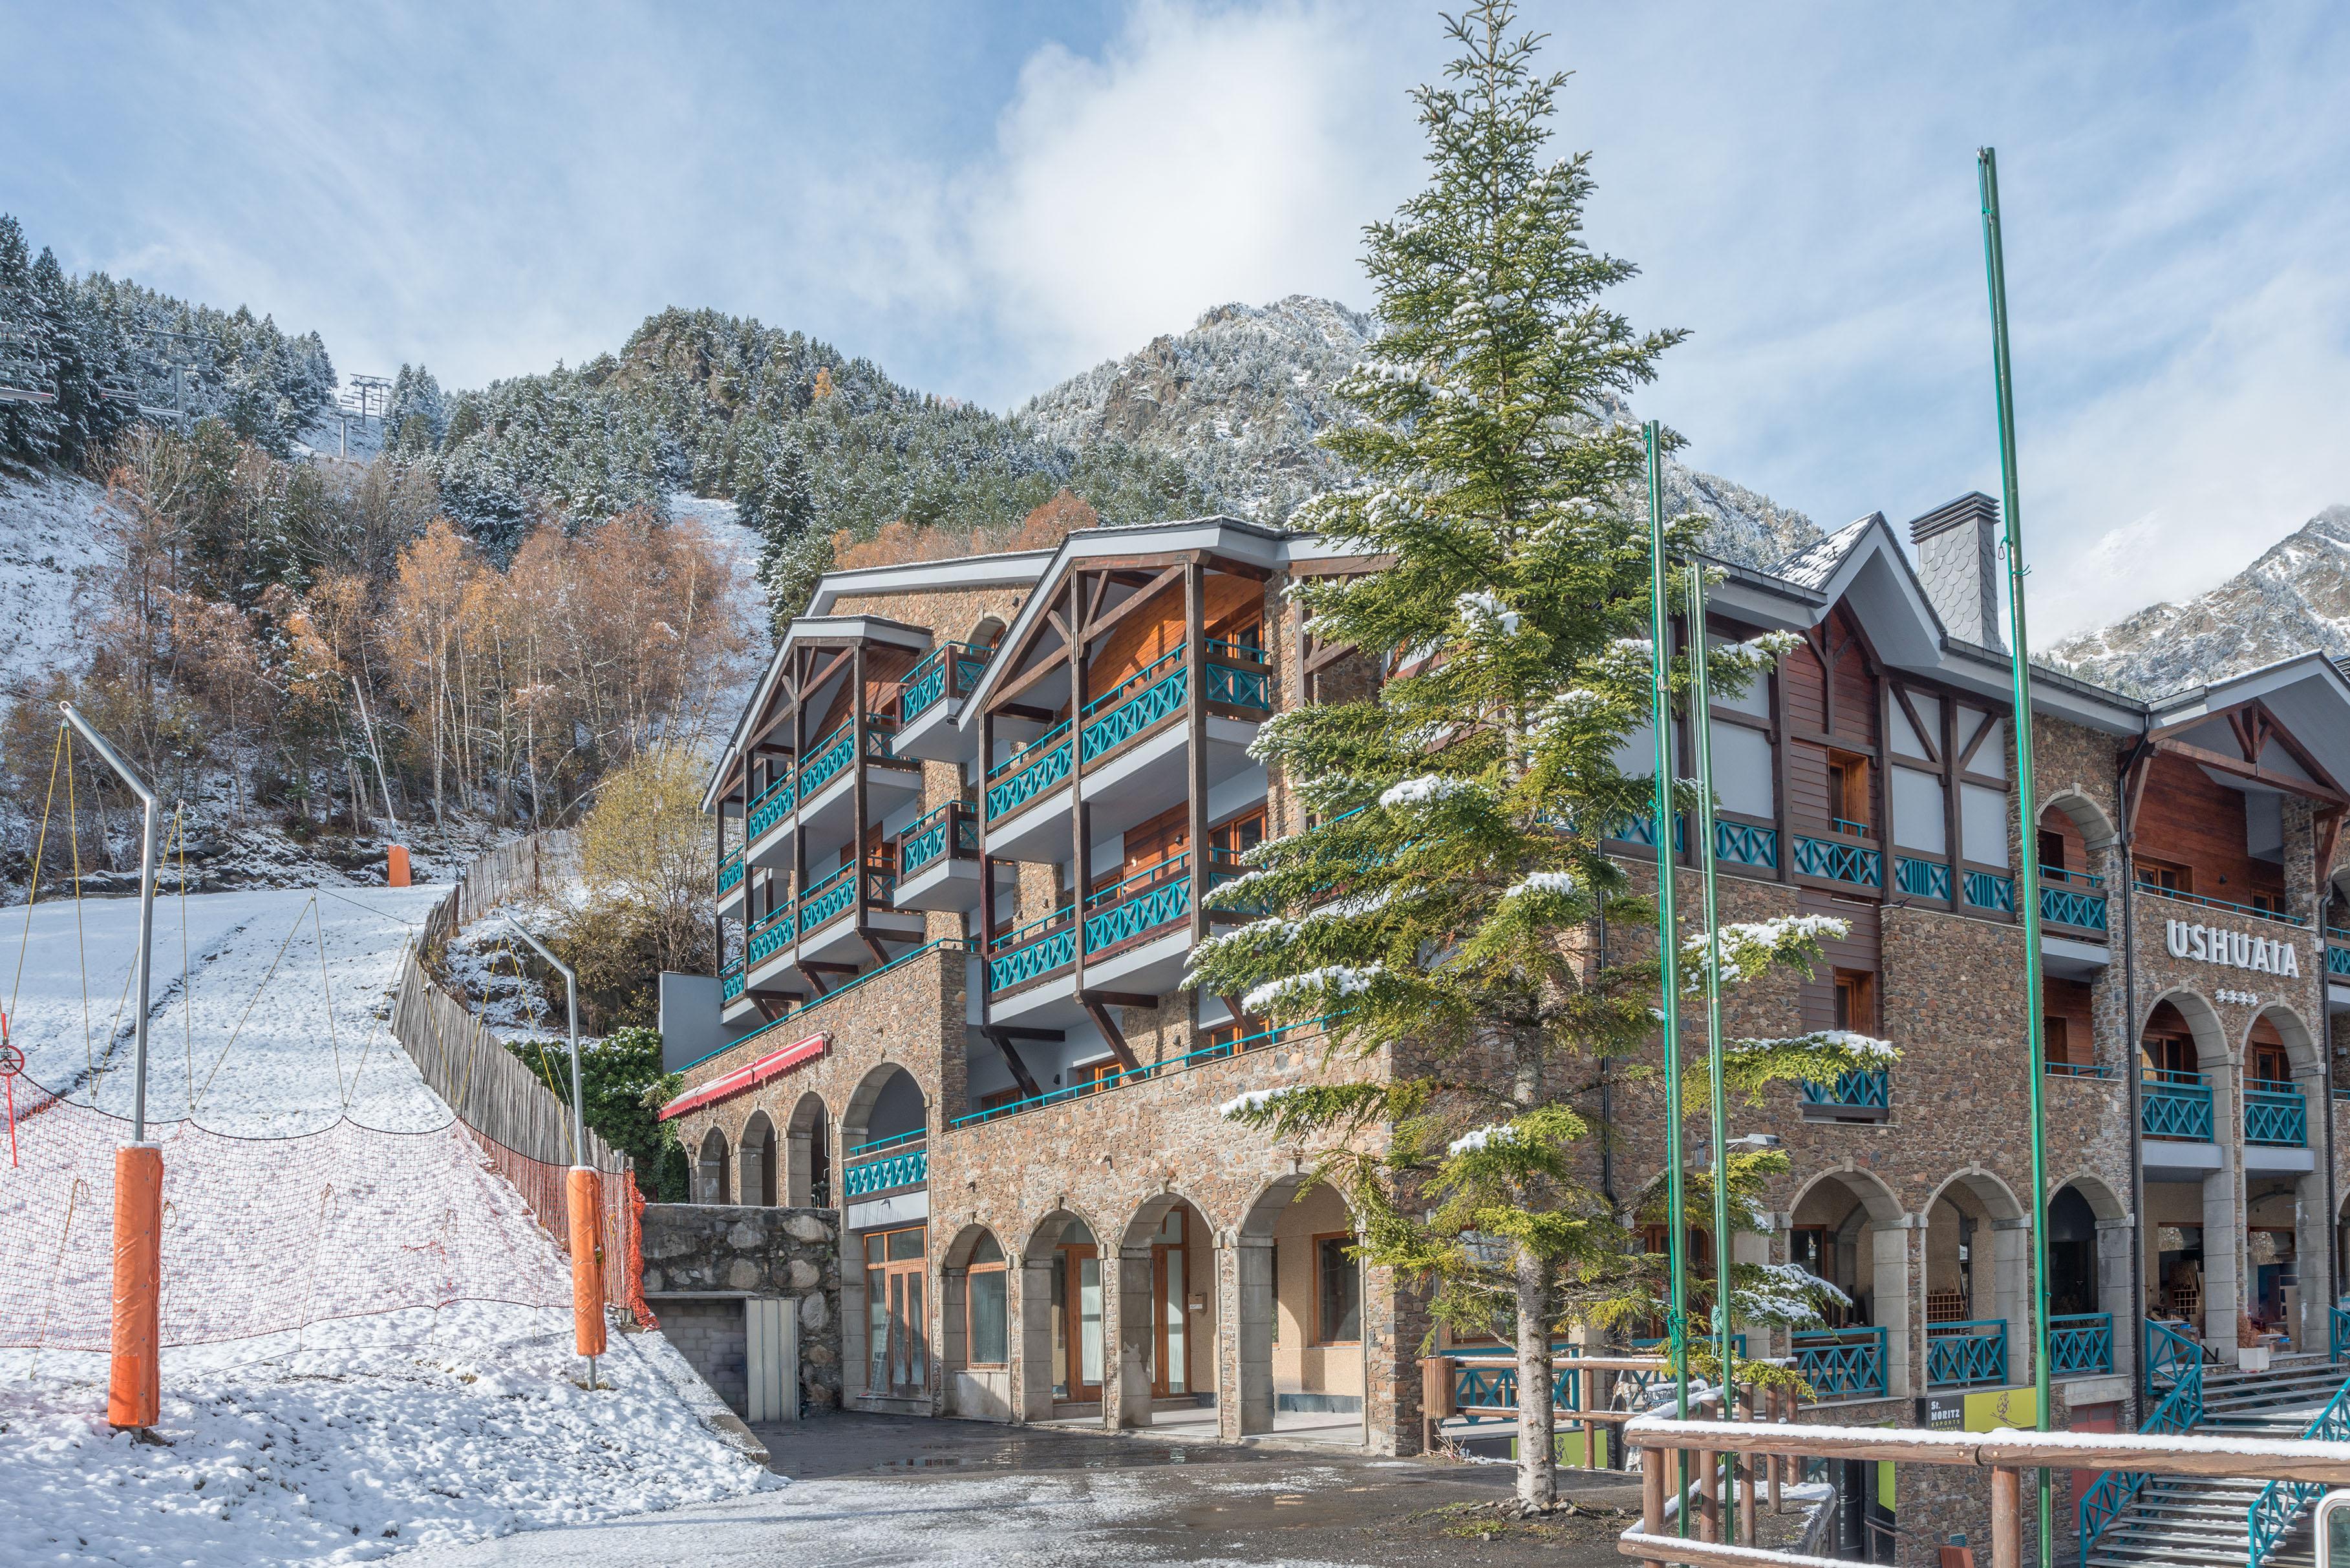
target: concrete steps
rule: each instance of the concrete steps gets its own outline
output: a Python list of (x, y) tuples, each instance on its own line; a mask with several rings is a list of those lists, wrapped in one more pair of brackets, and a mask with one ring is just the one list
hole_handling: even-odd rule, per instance
[[(2099, 1537), (2089, 1553), (2087, 1568), (2244, 1568), (2250, 1558), (2248, 1511), (2267, 1482), (2260, 1478), (2204, 1479), (2151, 1478)], [(2345, 1372), (2316, 1356), (2280, 1360), (2260, 1374), (2207, 1366), (2203, 1375), (2205, 1416), (2194, 1430), (2202, 1435), (2297, 1438), (2343, 1385)], [(2306, 1568), (2315, 1561), (2310, 1530), (2305, 1520), (2263, 1560), (2262, 1568)]]

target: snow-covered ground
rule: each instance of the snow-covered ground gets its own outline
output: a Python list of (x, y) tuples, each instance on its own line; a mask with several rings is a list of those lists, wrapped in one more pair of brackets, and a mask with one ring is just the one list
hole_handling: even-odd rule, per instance
[(245, 891), (158, 899), (151, 1029), (150, 1132), (166, 1149), (163, 1406), (151, 1442), (112, 1433), (103, 1420), (106, 1174), (126, 1124), (90, 1116), (130, 1109), (135, 899), (87, 899), (0, 910), (0, 987), (30, 1075), (70, 1102), (25, 1123), (23, 1166), (0, 1166), (0, 1334), (21, 1347), (0, 1353), (0, 1558), (12, 1562), (229, 1564), (360, 1560), (424, 1542), (457, 1542), (746, 1494), (774, 1479), (711, 1436), (673, 1381), (681, 1365), (658, 1335), (615, 1334), (595, 1393), (577, 1386), (563, 1259), (510, 1189), (483, 1167), (390, 1032), (384, 1014), (405, 944), (443, 888)]
[(30, 481), (0, 472), (0, 693), (18, 695), (57, 668), (78, 661), (78, 633), (72, 611), (80, 576), (100, 564), (100, 550), (94, 518), (105, 503), (105, 488), (86, 479), (53, 473)]

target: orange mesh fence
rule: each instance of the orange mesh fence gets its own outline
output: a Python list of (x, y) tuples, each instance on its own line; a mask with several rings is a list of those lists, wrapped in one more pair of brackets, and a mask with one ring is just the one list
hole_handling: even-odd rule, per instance
[[(241, 1137), (183, 1122), (149, 1125), (162, 1151), (161, 1344), (166, 1347), (211, 1344), (289, 1331), (325, 1322), (474, 1300), (562, 1309), (571, 1304), (562, 1167), (525, 1158), (455, 1121), (425, 1132), (385, 1132), (345, 1120), (296, 1137)], [(129, 1121), (57, 1097), (22, 1076), (16, 1080), (17, 1163), (0, 1169), (0, 1346), (105, 1352), (111, 1343), (115, 1152), (130, 1139)], [(630, 1258), (638, 1251), (633, 1181), (608, 1177), (602, 1219), (607, 1259)], [(648, 1323), (635, 1270), (606, 1269), (608, 1297)]]

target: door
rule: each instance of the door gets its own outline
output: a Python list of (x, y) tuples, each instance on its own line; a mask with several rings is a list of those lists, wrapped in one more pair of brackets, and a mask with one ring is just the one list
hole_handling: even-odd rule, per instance
[(1104, 1360), (1103, 1294), (1100, 1261), (1096, 1245), (1072, 1244), (1059, 1247), (1055, 1277), (1061, 1311), (1056, 1316), (1056, 1397), (1072, 1403), (1100, 1399)]
[(744, 1302), (747, 1395), (745, 1418), (750, 1423), (797, 1421), (799, 1377), (795, 1302), (778, 1298), (750, 1298)]
[(865, 1239), (867, 1263), (868, 1393), (898, 1397), (920, 1396), (927, 1389), (926, 1229), (917, 1227), (868, 1234)]
[(1150, 1367), (1154, 1397), (1172, 1397), (1191, 1393), (1189, 1373), (1191, 1321), (1187, 1314), (1191, 1277), (1190, 1266), (1187, 1210), (1180, 1206), (1170, 1210), (1153, 1242), (1153, 1314)]

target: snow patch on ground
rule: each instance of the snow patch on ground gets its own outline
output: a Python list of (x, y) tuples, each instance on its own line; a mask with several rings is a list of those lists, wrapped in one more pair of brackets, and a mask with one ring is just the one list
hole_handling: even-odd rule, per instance
[(309, 1349), (283, 1335), (270, 1360), (233, 1366), (255, 1351), (251, 1343), (165, 1355), (161, 1419), (150, 1444), (110, 1430), (103, 1419), (100, 1358), (47, 1357), (29, 1387), (24, 1351), (0, 1356), (0, 1536), (16, 1563), (229, 1564), (361, 1562), (416, 1545), (481, 1541), (525, 1530), (742, 1496), (784, 1483), (714, 1438), (676, 1397), (660, 1369), (624, 1335), (598, 1363), (598, 1390), (582, 1388), (567, 1312), (473, 1303), (308, 1330)]
[(72, 609), (81, 576), (99, 568), (102, 558), (94, 521), (107, 502), (104, 487), (86, 479), (53, 472), (28, 481), (0, 472), (0, 691), (19, 698), (60, 665), (78, 664), (84, 655)]

